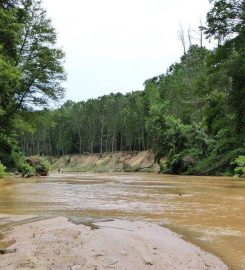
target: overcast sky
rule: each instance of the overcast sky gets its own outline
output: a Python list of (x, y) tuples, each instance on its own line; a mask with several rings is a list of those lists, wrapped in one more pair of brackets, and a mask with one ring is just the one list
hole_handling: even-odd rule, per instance
[[(178, 33), (181, 23), (185, 31), (190, 27), (197, 30), (201, 20), (205, 23), (205, 16), (210, 7), (209, 0), (83, 0), (43, 0), (43, 4), (58, 33), (58, 43), (66, 53), (66, 61), (65, 66), (68, 77), (65, 86), (67, 90), (66, 99), (78, 101), (96, 97), (113, 92), (120, 92), (124, 93), (143, 89), (143, 83), (147, 79), (165, 72), (168, 66), (177, 61), (184, 51), (178, 37)], [(192, 36), (198, 37), (193, 31)]]

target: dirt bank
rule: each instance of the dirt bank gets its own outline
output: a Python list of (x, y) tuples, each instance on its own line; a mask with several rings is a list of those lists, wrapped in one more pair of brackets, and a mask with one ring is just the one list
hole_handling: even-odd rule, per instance
[(154, 161), (154, 157), (153, 153), (146, 151), (143, 152), (117, 152), (112, 154), (110, 153), (105, 153), (102, 155), (98, 154), (88, 155), (70, 155), (59, 157), (49, 157), (47, 158), (52, 165), (52, 170), (60, 170), (66, 172), (159, 172), (159, 167)]
[(60, 217), (17, 226), (12, 229), (7, 236), (14, 244), (6, 250), (6, 254), (0, 255), (0, 269), (10, 270), (15, 269), (71, 269), (75, 270), (82, 269), (138, 269), (140, 270), (149, 269), (167, 270), (178, 269), (182, 270), (187, 269), (213, 269), (229, 269), (218, 258), (201, 250), (197, 247), (184, 241), (177, 235), (166, 229), (154, 224), (138, 221), (131, 222), (129, 221), (117, 220), (97, 223), (94, 229), (84, 225), (76, 225), (70, 222), (66, 218)]

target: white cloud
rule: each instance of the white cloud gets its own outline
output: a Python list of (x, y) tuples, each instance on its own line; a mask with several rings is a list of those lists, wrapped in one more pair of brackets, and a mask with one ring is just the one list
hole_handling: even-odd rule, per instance
[(66, 70), (68, 74), (67, 89), (67, 99), (78, 100), (85, 100), (92, 97), (96, 97), (113, 92), (126, 92), (143, 88), (143, 82), (151, 77), (165, 72), (168, 66), (179, 59), (183, 50), (177, 34), (181, 23), (186, 31), (190, 26), (197, 30), (201, 18), (205, 22), (205, 16), (210, 7), (208, 0), (174, 0), (170, 1), (160, 0), (73, 0), (68, 2), (63, 0), (43, 0), (49, 16), (58, 33), (59, 45), (63, 47), (66, 54)]

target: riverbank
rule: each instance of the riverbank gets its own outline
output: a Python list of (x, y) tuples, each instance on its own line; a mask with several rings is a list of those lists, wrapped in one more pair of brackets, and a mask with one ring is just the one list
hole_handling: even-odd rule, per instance
[(7, 248), (5, 254), (0, 255), (0, 268), (8, 270), (15, 269), (71, 269), (75, 270), (82, 269), (138, 269), (142, 270), (147, 269), (200, 269), (224, 270), (229, 268), (218, 258), (183, 240), (176, 234), (167, 229), (151, 223), (138, 221), (115, 220), (96, 223), (92, 226), (78, 225), (73, 224), (63, 217), (54, 218), (15, 226), (7, 235), (4, 241), (8, 241), (14, 244)]
[(98, 154), (76, 155), (67, 155), (59, 157), (44, 157), (44, 159), (49, 161), (51, 165), (51, 170), (57, 171), (68, 172), (159, 172), (160, 168), (158, 164), (154, 162), (154, 154), (149, 151), (145, 151), (141, 152), (122, 152), (108, 153)]

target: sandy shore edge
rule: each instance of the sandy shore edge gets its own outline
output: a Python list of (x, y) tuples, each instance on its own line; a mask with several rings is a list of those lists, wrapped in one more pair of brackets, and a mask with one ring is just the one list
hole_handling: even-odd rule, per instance
[(134, 221), (118, 220), (102, 222), (94, 224), (99, 228), (94, 230), (87, 226), (83, 225), (76, 225), (70, 222), (65, 217), (57, 217), (55, 218), (14, 226), (2, 241), (10, 241), (15, 244), (6, 249), (7, 253), (0, 255), (0, 269), (8, 270), (17, 269), (64, 269), (68, 270), (91, 269), (95, 270), (106, 269), (132, 269), (136, 270), (153, 269), (161, 270), (168, 269), (177, 269), (181, 270), (190, 269), (196, 270), (209, 269), (223, 270), (228, 268), (219, 258), (202, 250), (194, 245), (185, 241), (176, 234), (167, 229), (151, 223), (140, 221)]

